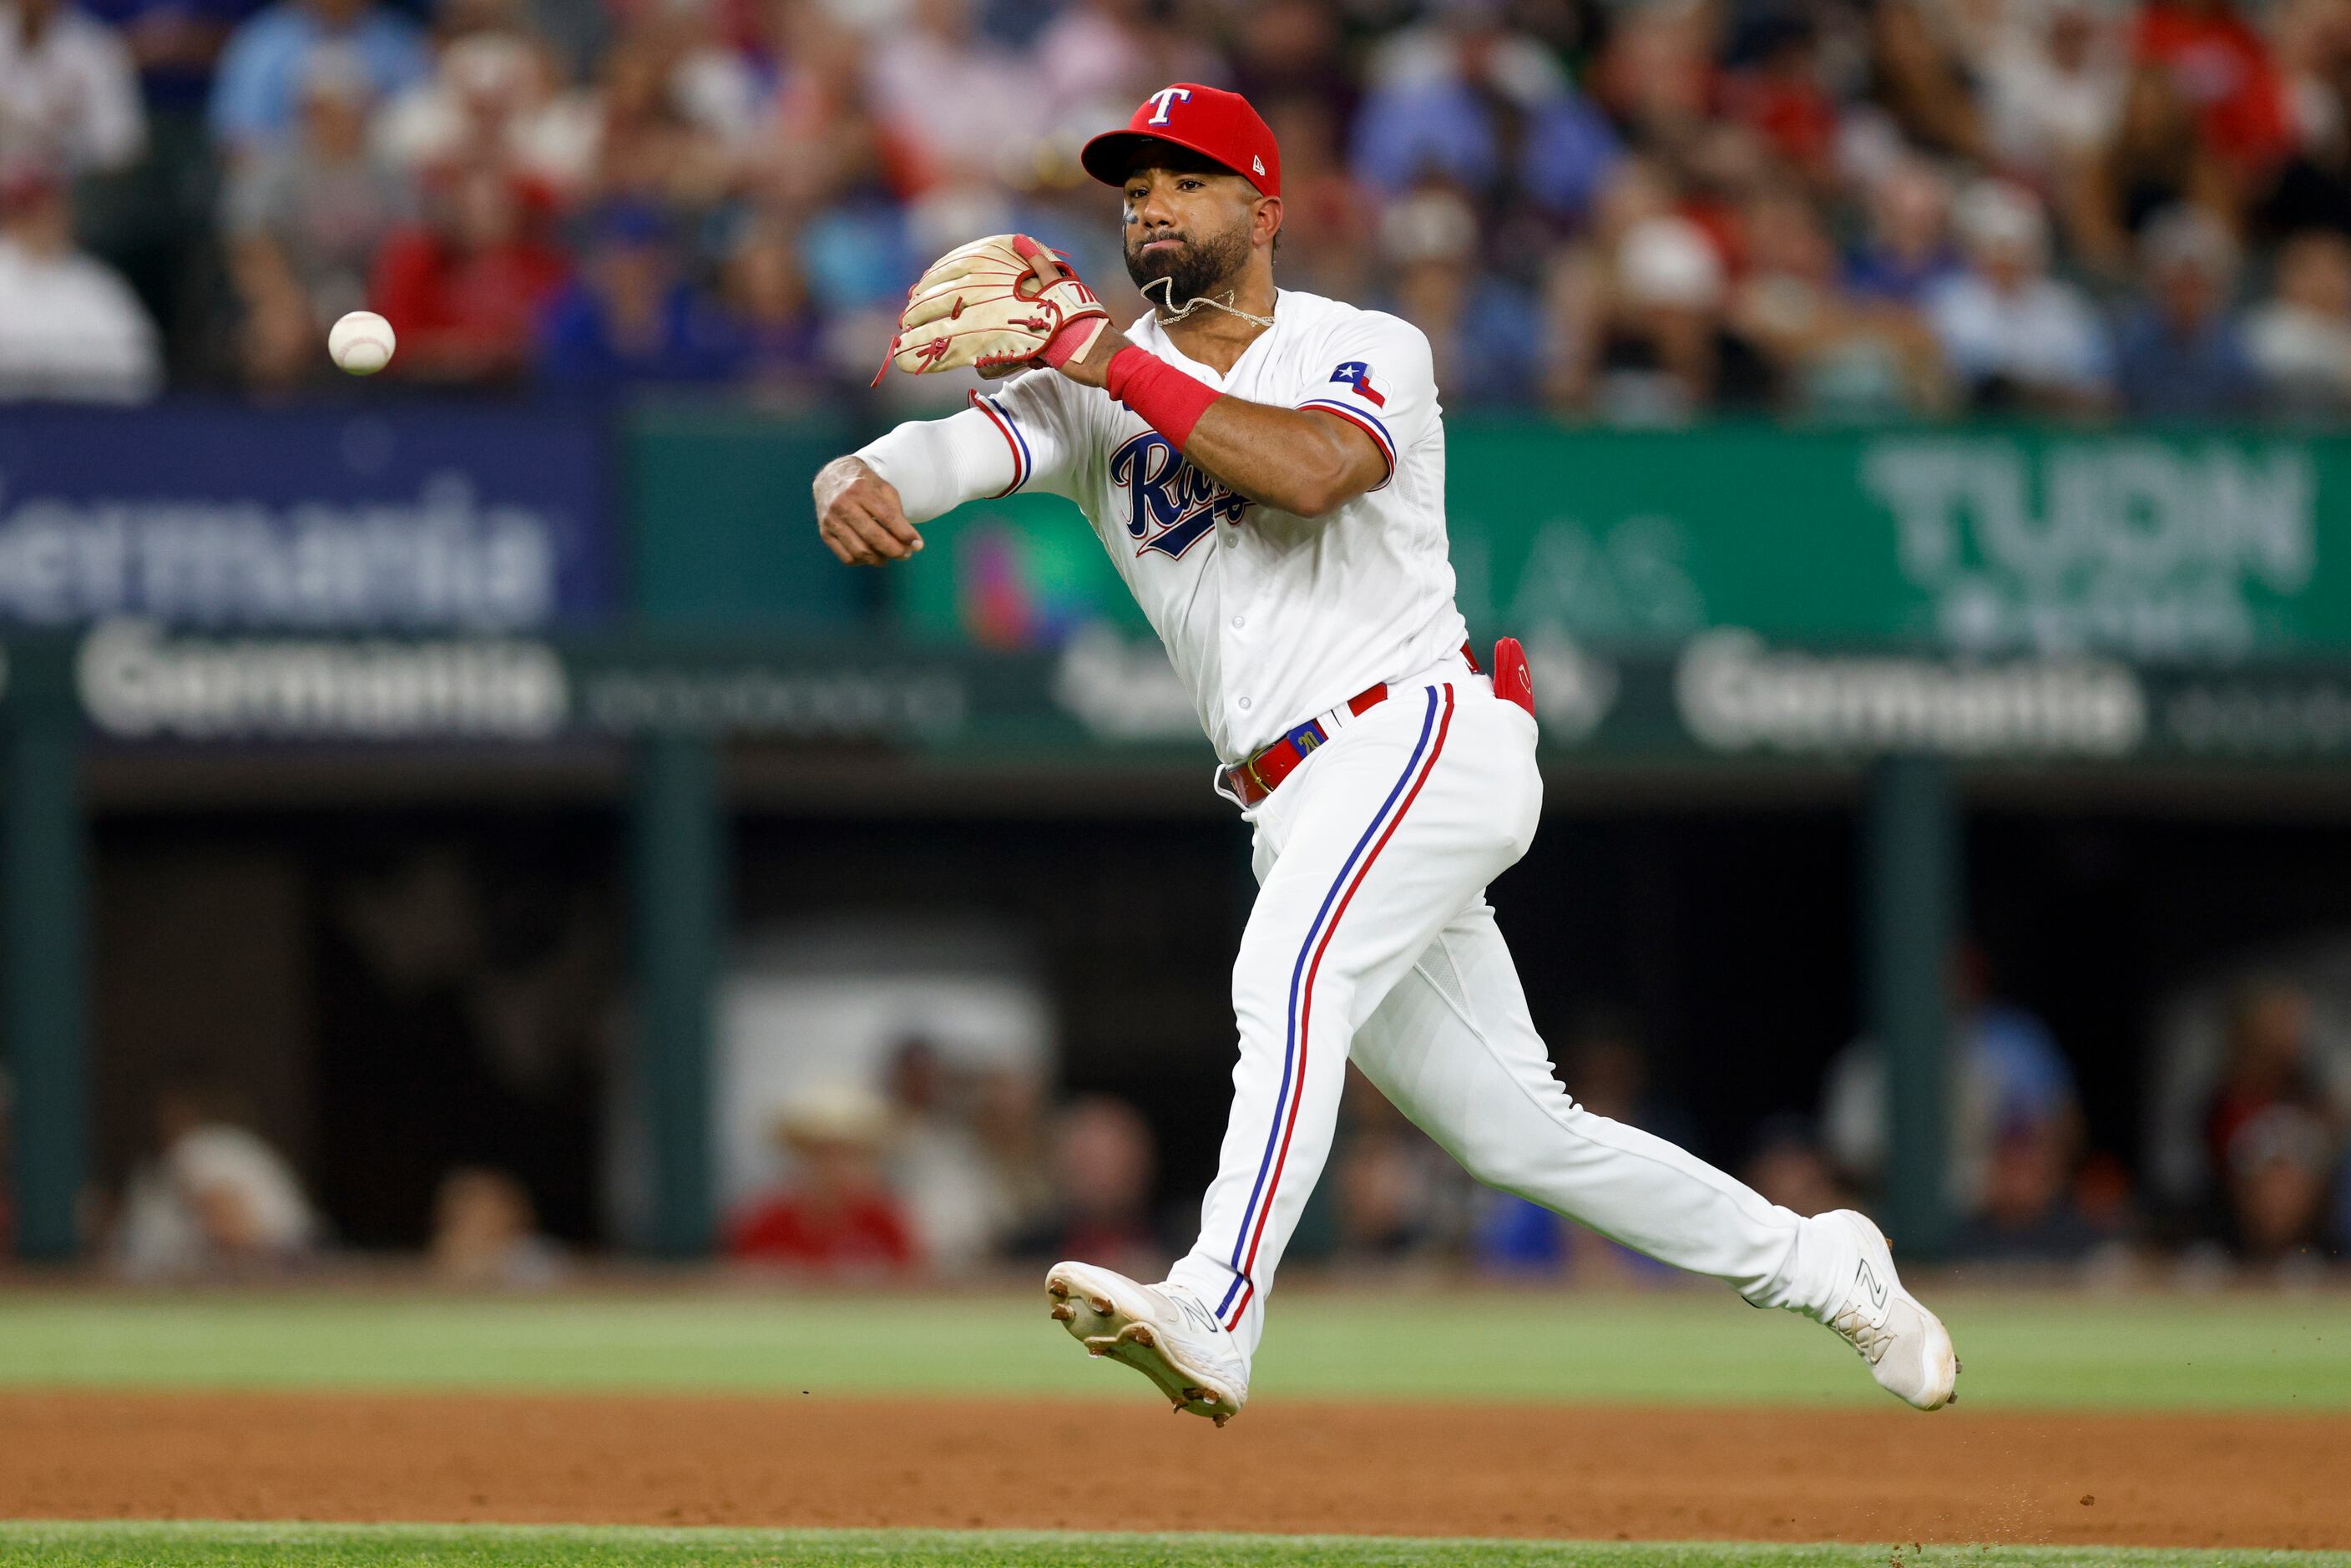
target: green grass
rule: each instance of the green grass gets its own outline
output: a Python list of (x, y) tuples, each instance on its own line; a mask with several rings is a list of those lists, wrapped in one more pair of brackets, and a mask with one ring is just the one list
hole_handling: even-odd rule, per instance
[(50, 1568), (244, 1568), (247, 1565), (300, 1564), (305, 1568), (386, 1568), (429, 1563), (497, 1568), (683, 1568), (689, 1564), (738, 1564), (774, 1568), (840, 1564), (1043, 1568), (1290, 1568), (1327, 1563), (1462, 1568), (2137, 1568), (2176, 1563), (2189, 1568), (2351, 1568), (2351, 1554), (2251, 1551), (2171, 1551), (2064, 1547), (1770, 1546), (1743, 1543), (1586, 1543), (1230, 1535), (1122, 1535), (1044, 1532), (809, 1531), (485, 1527), (61, 1523), (0, 1523), (0, 1562), (38, 1563)]
[[(1133, 1396), (1124, 1377), (1086, 1361), (1029, 1295), (876, 1297), (722, 1294), (475, 1299), (317, 1293), (178, 1297), (25, 1291), (0, 1296), (0, 1385), (167, 1387), (379, 1387), (774, 1393)], [(1783, 1313), (1750, 1311), (1726, 1293), (1399, 1295), (1299, 1291), (1282, 1297), (1257, 1367), (1257, 1396), (1869, 1404), (1883, 1400), (1847, 1350), (1823, 1331)], [(2351, 1295), (2122, 1297), (1965, 1292), (1938, 1296), (1968, 1364), (1961, 1388), (1970, 1406), (2351, 1411)]]

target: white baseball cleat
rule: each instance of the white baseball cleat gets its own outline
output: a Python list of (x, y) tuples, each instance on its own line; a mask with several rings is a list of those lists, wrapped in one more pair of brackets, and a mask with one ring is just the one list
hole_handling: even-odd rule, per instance
[(1956, 1400), (1956, 1379), (1960, 1368), (1951, 1337), (1942, 1322), (1901, 1285), (1885, 1236), (1869, 1218), (1852, 1210), (1834, 1210), (1819, 1218), (1844, 1223), (1854, 1231), (1859, 1257), (1843, 1299), (1823, 1321), (1852, 1345), (1869, 1364), (1876, 1383), (1917, 1409), (1933, 1410)]
[(1218, 1320), (1186, 1287), (1165, 1283), (1149, 1287), (1104, 1268), (1065, 1260), (1048, 1272), (1050, 1313), (1093, 1355), (1121, 1362), (1144, 1373), (1173, 1401), (1175, 1409), (1210, 1417), (1219, 1428), (1241, 1409), (1248, 1394), (1248, 1363)]

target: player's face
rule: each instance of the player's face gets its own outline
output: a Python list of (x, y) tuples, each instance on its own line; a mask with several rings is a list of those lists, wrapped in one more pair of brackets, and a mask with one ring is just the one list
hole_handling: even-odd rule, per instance
[(1253, 222), (1259, 197), (1246, 180), (1208, 164), (1176, 163), (1136, 168), (1124, 182), (1124, 260), (1132, 280), (1140, 287), (1168, 280), (1172, 307), (1230, 287), (1249, 259)]

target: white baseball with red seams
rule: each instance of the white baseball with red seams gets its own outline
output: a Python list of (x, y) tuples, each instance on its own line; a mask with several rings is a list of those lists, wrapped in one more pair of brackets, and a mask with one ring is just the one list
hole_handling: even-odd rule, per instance
[(1428, 342), (1409, 322), (1309, 294), (1279, 291), (1272, 321), (1223, 376), (1175, 349), (1154, 318), (1128, 329), (1133, 342), (1224, 393), (1280, 407), (1324, 409), (1365, 431), (1390, 462), (1388, 481), (1312, 520), (1246, 501), (1187, 463), (1171, 442), (1104, 392), (1050, 371), (1031, 371), (943, 422), (903, 425), (859, 454), (900, 492), (909, 520), (921, 522), (977, 497), (1041, 489), (1075, 501), (1164, 642), (1220, 758), (1236, 763), (1364, 689), (1386, 682), (1388, 699), (1353, 716), (1254, 810), (1256, 901), (1232, 975), (1238, 1046), (1232, 1111), (1196, 1242), (1168, 1276), (1216, 1312), (1244, 1357), (1255, 1352), (1282, 1251), (1327, 1158), (1348, 1061), (1484, 1183), (1529, 1197), (1657, 1259), (1725, 1281), (1750, 1301), (1830, 1320), (1846, 1302), (1861, 1247), (1851, 1223), (1797, 1216), (1667, 1142), (1581, 1109), (1557, 1083), (1484, 889), (1529, 849), (1541, 810), (1535, 719), (1467, 665), (1444, 526), (1445, 443)]
[(336, 321), (329, 333), (328, 346), (331, 361), (349, 373), (364, 376), (378, 372), (390, 363), (397, 342), (390, 323), (381, 315), (364, 310), (349, 312)]

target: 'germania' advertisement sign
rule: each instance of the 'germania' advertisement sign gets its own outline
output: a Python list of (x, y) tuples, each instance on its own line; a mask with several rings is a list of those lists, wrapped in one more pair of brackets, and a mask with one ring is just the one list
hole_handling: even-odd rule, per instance
[(127, 615), (188, 629), (271, 631), (507, 632), (607, 619), (618, 606), (617, 558), (601, 429), (581, 414), (488, 407), (393, 408), (380, 412), (164, 406), (137, 411), (18, 408), (0, 422), (0, 622), (51, 628)]

